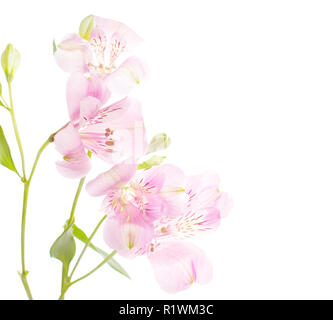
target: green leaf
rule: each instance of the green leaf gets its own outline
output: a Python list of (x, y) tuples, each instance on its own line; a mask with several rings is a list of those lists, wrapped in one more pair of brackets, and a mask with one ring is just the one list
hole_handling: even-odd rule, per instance
[(0, 125), (0, 163), (4, 166), (13, 171), (17, 174), (17, 170), (14, 164), (11, 154), (10, 149), (4, 134), (2, 127)]
[[(107, 261), (108, 265), (118, 272), (126, 277), (130, 279), (130, 277), (123, 267), (112, 257)], [(88, 241), (88, 238), (86, 234), (79, 228), (75, 225), (73, 225), (73, 229), (72, 230), (74, 237), (85, 243), (89, 242)], [(105, 258), (109, 255), (105, 251), (97, 247), (91, 243), (88, 246), (92, 249), (98, 253), (104, 258)]]
[(138, 169), (140, 170), (142, 169), (147, 170), (153, 167), (153, 166), (160, 165), (166, 157), (164, 156), (160, 156), (154, 155), (154, 156), (138, 165)]
[(61, 261), (64, 265), (68, 267), (71, 261), (75, 255), (76, 249), (75, 239), (74, 238), (72, 232), (72, 226), (71, 226), (65, 230), (55, 241), (51, 247), (50, 252), (50, 256), (55, 258)]

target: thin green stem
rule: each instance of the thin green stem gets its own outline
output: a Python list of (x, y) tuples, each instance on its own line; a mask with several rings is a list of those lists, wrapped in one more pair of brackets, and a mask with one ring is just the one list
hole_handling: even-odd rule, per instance
[(78, 200), (84, 184), (86, 177), (82, 177), (80, 181), (77, 189), (75, 197), (73, 203), (69, 219), (68, 220), (67, 225), (70, 226), (73, 222), (74, 224), (74, 216)]
[(70, 281), (76, 269), (84, 254), (86, 250), (91, 242), (92, 239), (98, 230), (101, 225), (107, 217), (107, 215), (105, 215), (99, 222), (95, 228), (85, 244), (85, 245), (78, 258), (76, 264), (75, 264), (69, 277), (69, 279)]
[(69, 286), (68, 283), (69, 285), (68, 276), (67, 278), (68, 270), (68, 266), (64, 264), (63, 263), (62, 271), (62, 275), (61, 292), (61, 296), (60, 294), (59, 300), (64, 300), (65, 294)]
[(116, 250), (113, 250), (102, 262), (89, 272), (83, 276), (72, 282), (70, 282), (69, 286), (71, 286), (76, 283), (84, 279), (89, 276), (101, 267), (111, 259), (117, 252)]
[(28, 272), (25, 267), (25, 235), (26, 217), (28, 198), (30, 183), (31, 182), (27, 182), (24, 184), (24, 188), (23, 207), (22, 211), (21, 232), (21, 266), (22, 270), (20, 274), (21, 280), (24, 287), (26, 291), (28, 297), (31, 301), (33, 299), (29, 285), (27, 280), (27, 276)]
[(12, 83), (8, 82), (9, 95), (10, 99), (10, 107), (9, 111), (11, 116), (13, 126), (17, 142), (21, 158), (21, 162), (23, 175), (23, 181), (24, 183), (26, 178), (25, 165), (25, 161), (22, 143), (20, 137), (16, 120), (13, 103), (12, 92), (11, 84)]
[(25, 237), (26, 221), (26, 217), (29, 191), (31, 180), (36, 169), (37, 164), (40, 157), (44, 149), (46, 148), (50, 141), (49, 142), (49, 138), (42, 146), (39, 150), (36, 157), (31, 173), (28, 180), (25, 179), (24, 186), (23, 208), (22, 211), (21, 234), (21, 260), (22, 270), (20, 274), (22, 282), (26, 291), (28, 297), (31, 301), (33, 299), (32, 296), (31, 291), (28, 284), (27, 277), (28, 272), (25, 267)]
[[(29, 177), (27, 181), (28, 182), (30, 183), (35, 171), (39, 160), (41, 155), (44, 150), (50, 143), (50, 138), (48, 138), (41, 147), (37, 153), (32, 169)], [(52, 135), (51, 136), (52, 138)]]
[(0, 101), (3, 107), (9, 111), (10, 111), (10, 107), (9, 106), (1, 94), (0, 97)]

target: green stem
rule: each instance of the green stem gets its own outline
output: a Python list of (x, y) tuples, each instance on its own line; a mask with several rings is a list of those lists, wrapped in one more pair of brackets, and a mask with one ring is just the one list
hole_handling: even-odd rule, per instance
[(26, 221), (26, 217), (28, 201), (29, 190), (31, 181), (33, 176), (40, 157), (43, 151), (47, 146), (50, 142), (49, 138), (42, 146), (39, 150), (36, 157), (31, 173), (28, 180), (25, 179), (24, 186), (23, 208), (22, 211), (21, 234), (21, 260), (22, 270), (20, 274), (22, 282), (27, 294), (27, 295), (30, 300), (34, 299), (32, 297), (31, 291), (28, 284), (27, 277), (28, 272), (25, 267), (25, 237)]
[[(51, 141), (50, 138), (48, 140), (44, 142), (44, 143), (39, 150), (36, 156), (31, 172), (28, 180), (26, 181), (30, 183), (35, 171), (39, 160), (41, 155), (45, 148), (49, 145)], [(52, 138), (52, 135), (51, 136)]]
[(69, 286), (68, 283), (69, 283), (67, 275), (68, 273), (68, 266), (64, 264), (63, 263), (62, 272), (62, 279), (61, 290), (61, 294), (59, 298), (59, 300), (64, 300), (65, 294)]
[(111, 259), (117, 252), (116, 250), (113, 250), (102, 262), (89, 272), (83, 276), (72, 282), (70, 282), (69, 286), (71, 286), (76, 283), (80, 281), (89, 276), (101, 267)]
[(67, 225), (70, 226), (73, 222), (74, 224), (74, 216), (78, 200), (84, 184), (86, 177), (82, 177), (80, 181), (77, 189), (75, 197), (73, 203), (69, 219), (68, 220)]
[(10, 110), (9, 110), (11, 117), (14, 130), (18, 146), (21, 158), (21, 162), (23, 175), (23, 181), (24, 183), (26, 178), (25, 165), (25, 161), (23, 149), (22, 144), (19, 133), (15, 115), (13, 103), (12, 92), (11, 84), (12, 83), (8, 82), (9, 95), (10, 99)]
[(105, 215), (99, 222), (95, 228), (85, 244), (85, 245), (80, 255), (77, 260), (76, 264), (75, 264), (73, 269), (69, 277), (69, 279), (70, 281), (78, 265), (86, 250), (91, 242), (92, 239), (98, 230), (101, 225), (107, 217), (107, 215)]

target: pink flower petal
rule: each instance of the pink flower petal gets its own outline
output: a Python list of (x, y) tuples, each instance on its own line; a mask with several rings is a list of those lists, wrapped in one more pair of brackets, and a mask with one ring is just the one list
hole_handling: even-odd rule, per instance
[(87, 175), (91, 168), (91, 165), (90, 160), (86, 154), (85, 153), (81, 153), (76, 155), (72, 158), (68, 160), (62, 161), (57, 161), (56, 164), (59, 173), (68, 178), (74, 179), (78, 179), (83, 177)]
[(86, 122), (85, 127), (80, 129), (81, 138), (86, 148), (91, 151), (103, 160), (110, 163), (118, 163), (128, 158), (138, 157), (144, 154), (147, 147), (145, 132), (140, 105), (136, 100), (126, 98), (108, 107), (99, 110), (95, 117)]
[(95, 16), (95, 21), (96, 27), (101, 29), (108, 34), (110, 38), (117, 36), (117, 38), (121, 41), (124, 46), (126, 51), (131, 50), (141, 42), (142, 40), (137, 34), (128, 27), (122, 23), (114, 20), (102, 18), (101, 17)]
[(96, 116), (101, 105), (101, 103), (98, 99), (91, 96), (88, 96), (80, 101), (80, 127), (81, 127), (85, 126), (87, 122), (91, 119)]
[(54, 140), (55, 146), (57, 151), (61, 153), (64, 157), (65, 156), (76, 153), (82, 150), (83, 150), (83, 145), (81, 141), (79, 133), (77, 131), (72, 124), (73, 123), (70, 123), (66, 126), (55, 135)]
[(121, 255), (127, 257), (134, 257), (145, 252), (145, 247), (149, 244), (153, 237), (153, 230), (152, 225), (145, 221), (139, 209), (130, 203), (125, 206), (123, 211), (119, 214), (110, 217), (106, 222), (104, 229), (104, 239), (108, 246), (116, 250)]
[(86, 187), (87, 192), (92, 196), (101, 196), (107, 194), (110, 190), (119, 188), (124, 185), (132, 178), (136, 171), (137, 167), (136, 163), (121, 163), (114, 166), (110, 170), (106, 172), (101, 174), (87, 184)]
[(114, 71), (107, 77), (107, 85), (111, 92), (115, 92), (122, 95), (126, 95), (133, 89), (142, 82), (142, 81), (147, 75), (147, 68), (145, 64), (136, 57), (131, 57), (126, 60)]
[[(168, 164), (163, 164), (145, 172), (146, 174), (145, 181), (154, 181), (155, 185), (160, 185), (160, 189), (158, 193), (157, 192), (153, 201), (152, 196), (147, 204), (147, 208), (151, 213), (151, 215), (155, 217), (156, 215), (173, 217), (185, 214), (187, 210), (188, 196), (185, 192), (184, 185), (185, 187), (185, 177), (183, 172), (176, 166)], [(156, 182), (160, 180), (159, 184)]]
[(156, 279), (162, 289), (170, 293), (175, 293), (187, 289), (195, 282), (202, 284), (208, 283), (212, 277), (212, 265), (202, 250), (191, 244), (182, 241), (182, 242), (171, 241), (169, 242), (165, 241), (161, 246), (156, 248), (149, 256), (149, 259), (152, 265)]
[(100, 79), (96, 77), (87, 78), (84, 74), (78, 72), (74, 72), (70, 77), (67, 82), (66, 95), (68, 108), (70, 117), (72, 121), (78, 120), (80, 115), (80, 105), (82, 100), (90, 96), (100, 100), (101, 105), (105, 103), (108, 99), (110, 95), (109, 91), (106, 87), (104, 82)]
[(58, 169), (60, 173), (66, 177), (71, 178), (80, 178), (86, 175), (90, 171), (91, 166), (89, 158), (85, 152), (84, 148), (79, 135), (77, 131), (70, 122), (64, 129), (63, 129), (56, 134), (54, 138), (55, 146), (58, 152), (60, 152), (64, 157), (64, 161), (58, 161), (56, 164)]
[(59, 44), (55, 53), (54, 56), (57, 63), (65, 72), (87, 72), (87, 61), (89, 53), (88, 51), (87, 42), (83, 40), (76, 34), (70, 34)]
[(217, 207), (219, 210), (222, 218), (225, 218), (229, 213), (233, 206), (233, 200), (229, 197), (227, 193), (223, 192), (222, 191), (219, 195), (217, 202)]

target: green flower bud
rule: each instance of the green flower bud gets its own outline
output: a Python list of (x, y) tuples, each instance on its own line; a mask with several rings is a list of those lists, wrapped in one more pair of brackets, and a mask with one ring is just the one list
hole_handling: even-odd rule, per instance
[(161, 150), (168, 148), (171, 143), (171, 139), (165, 133), (161, 133), (154, 136), (149, 145), (148, 148), (147, 154)]
[(88, 16), (82, 20), (81, 24), (80, 22), (79, 33), (80, 37), (88, 41), (90, 40), (90, 34), (92, 30), (94, 27), (94, 16), (92, 15), (90, 15)]
[(3, 52), (1, 58), (1, 63), (8, 82), (12, 82), (14, 75), (20, 64), (20, 54), (17, 49), (16, 50), (12, 44), (8, 44), (6, 48)]

